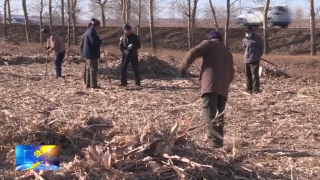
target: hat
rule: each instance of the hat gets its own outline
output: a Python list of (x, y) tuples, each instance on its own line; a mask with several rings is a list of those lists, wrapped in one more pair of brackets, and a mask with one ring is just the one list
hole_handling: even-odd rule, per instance
[(216, 32), (211, 32), (208, 34), (208, 38), (209, 40), (213, 39), (217, 39), (221, 41), (223, 41), (222, 38), (221, 34), (219, 32), (215, 31)]
[(125, 30), (130, 30), (131, 28), (132, 27), (128, 24), (125, 24), (123, 28)]
[(249, 25), (245, 27), (245, 31), (253, 31), (253, 26)]
[(41, 33), (43, 34), (47, 34), (46, 33), (50, 32), (50, 30), (46, 28), (42, 28), (44, 29), (41, 29)]
[(100, 21), (94, 18), (92, 18), (91, 21), (91, 25), (95, 26), (99, 26), (100, 25)]

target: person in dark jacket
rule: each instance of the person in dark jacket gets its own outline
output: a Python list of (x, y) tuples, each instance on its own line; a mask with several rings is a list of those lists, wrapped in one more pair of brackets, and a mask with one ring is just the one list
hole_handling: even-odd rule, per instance
[(208, 123), (207, 130), (207, 137), (209, 141), (214, 148), (223, 148), (224, 124), (224, 116), (223, 114), (213, 122), (217, 114), (224, 112), (226, 105), (230, 84), (234, 77), (235, 72), (233, 66), (233, 56), (226, 46), (223, 43), (222, 37), (219, 32), (210, 32), (208, 36), (208, 40), (205, 40), (192, 49), (191, 49), (181, 65), (180, 65), (178, 69), (181, 76), (184, 77), (187, 70), (192, 63), (198, 58), (202, 57), (203, 60), (200, 73), (201, 89), (202, 108), (203, 114), (203, 119)]
[(42, 36), (48, 39), (50, 43), (50, 48), (49, 46), (46, 53), (49, 54), (53, 51), (55, 51), (55, 62), (56, 78), (62, 78), (61, 72), (62, 74), (62, 68), (61, 68), (66, 51), (63, 41), (59, 36), (57, 33), (50, 32), (50, 30), (45, 28), (41, 30)]
[(252, 92), (255, 93), (259, 93), (260, 91), (260, 79), (259, 75), (260, 59), (262, 57), (264, 50), (264, 46), (262, 38), (254, 33), (253, 31), (253, 27), (249, 25), (250, 26), (246, 26), (245, 30), (246, 36), (243, 40), (243, 46), (245, 50), (244, 57), (245, 66), (246, 82), (246, 91), (251, 94)]
[[(79, 48), (80, 46), (80, 53), (82, 53), (83, 47), (84, 38), (86, 33), (83, 33), (82, 37), (81, 35), (80, 43)], [(86, 62), (85, 61), (84, 65), (85, 63), (83, 76), (84, 84), (85, 86), (86, 84)], [(87, 26), (87, 29), (91, 27), (92, 23), (93, 22), (89, 22)]]
[(102, 41), (99, 37), (97, 33), (97, 31), (100, 27), (100, 23), (97, 19), (93, 18), (91, 22), (91, 27), (86, 30), (83, 40), (82, 57), (86, 58), (86, 88), (99, 88), (97, 85), (98, 62), (98, 60), (100, 57), (100, 47), (102, 43)]
[(140, 79), (139, 68), (138, 55), (138, 51), (141, 47), (139, 36), (131, 32), (131, 27), (129, 24), (125, 24), (123, 30), (124, 28), (124, 34), (120, 39), (119, 47), (122, 53), (121, 72), (121, 82), (120, 86), (127, 86), (127, 70), (129, 63), (130, 63), (134, 72), (135, 78), (135, 85), (137, 86), (141, 86)]

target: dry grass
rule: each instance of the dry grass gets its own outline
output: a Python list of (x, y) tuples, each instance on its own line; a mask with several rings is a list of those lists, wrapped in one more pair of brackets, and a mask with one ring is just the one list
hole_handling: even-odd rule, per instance
[[(1, 56), (0, 105), (1, 144), (0, 153), (0, 178), (11, 179), (25, 175), (24, 179), (29, 179), (35, 176), (47, 179), (241, 179), (249, 178), (262, 179), (317, 179), (320, 172), (319, 153), (319, 135), (320, 125), (318, 115), (320, 111), (320, 89), (318, 76), (319, 60), (300, 57), (271, 56), (267, 59), (278, 64), (278, 71), (284, 72), (276, 75), (268, 73), (262, 79), (262, 94), (249, 96), (241, 92), (244, 87), (244, 77), (240, 67), (236, 78), (231, 87), (227, 110), (226, 143), (224, 150), (216, 151), (210, 148), (205, 140), (201, 118), (201, 109), (197, 77), (181, 79), (176, 76), (175, 68), (185, 53), (160, 50), (156, 58), (147, 54), (141, 54), (142, 83), (143, 89), (117, 87), (119, 77), (118, 60), (116, 48), (108, 47), (108, 55), (100, 61), (99, 83), (104, 88), (100, 90), (88, 90), (83, 87), (81, 75), (83, 67), (81, 60), (76, 55), (66, 58), (67, 62), (63, 67), (64, 80), (55, 80), (52, 61), (48, 65), (49, 79), (44, 81), (44, 55), (26, 55)], [(60, 172), (15, 172), (14, 167), (14, 144), (59, 144), (62, 150), (62, 168)], [(194, 65), (190, 70), (194, 75), (198, 75), (198, 66)], [(236, 63), (241, 67), (241, 55), (235, 55)], [(22, 53), (26, 54), (28, 50), (24, 47)], [(303, 66), (299, 59), (305, 59)], [(131, 81), (133, 76), (130, 72)], [(107, 77), (111, 78), (111, 83)]]

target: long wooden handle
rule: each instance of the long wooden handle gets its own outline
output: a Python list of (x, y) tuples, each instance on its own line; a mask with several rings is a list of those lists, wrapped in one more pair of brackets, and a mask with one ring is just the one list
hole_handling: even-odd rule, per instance
[[(46, 52), (46, 60), (45, 73), (45, 80), (47, 77), (47, 63), (48, 59), (48, 55)], [(47, 50), (49, 46), (48, 38), (47, 41)]]

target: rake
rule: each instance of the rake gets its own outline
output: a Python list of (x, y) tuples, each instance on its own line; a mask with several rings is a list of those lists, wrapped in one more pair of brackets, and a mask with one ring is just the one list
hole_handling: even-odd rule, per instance
[[(48, 59), (48, 55), (46, 52), (46, 60), (45, 73), (45, 80), (47, 77), (47, 63)], [(46, 46), (47, 48), (45, 49), (48, 49), (49, 45), (48, 39), (47, 41), (47, 45)]]

